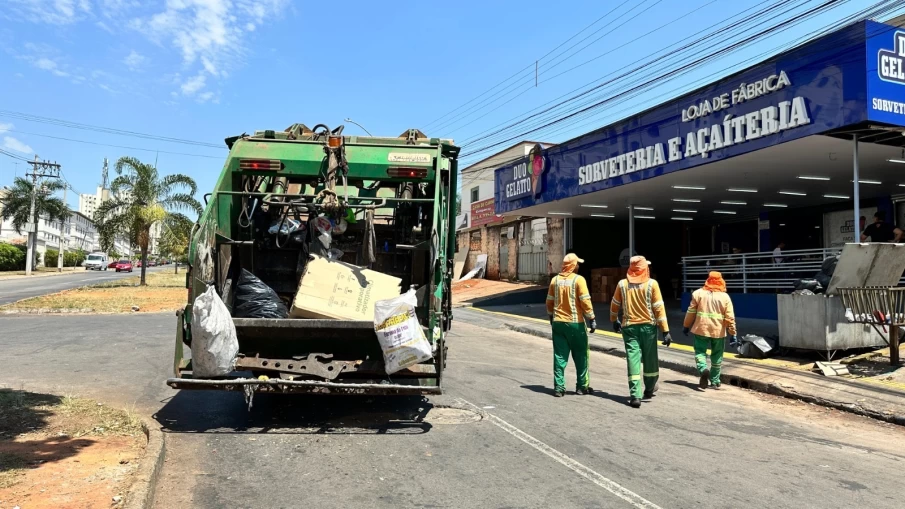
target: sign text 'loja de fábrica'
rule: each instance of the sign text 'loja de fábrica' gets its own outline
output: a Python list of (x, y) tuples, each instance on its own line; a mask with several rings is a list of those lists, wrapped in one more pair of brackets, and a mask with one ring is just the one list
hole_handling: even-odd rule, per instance
[[(581, 166), (578, 170), (579, 185), (586, 185), (629, 173), (659, 166), (691, 157), (708, 158), (711, 152), (772, 135), (811, 123), (805, 99), (799, 95), (789, 100), (738, 115), (727, 114), (717, 123), (691, 131), (684, 135), (672, 138), (665, 143), (658, 143)], [(756, 82), (744, 84), (731, 91), (683, 110), (682, 115), (683, 122), (706, 116), (727, 108), (781, 89), (791, 84), (784, 71)]]

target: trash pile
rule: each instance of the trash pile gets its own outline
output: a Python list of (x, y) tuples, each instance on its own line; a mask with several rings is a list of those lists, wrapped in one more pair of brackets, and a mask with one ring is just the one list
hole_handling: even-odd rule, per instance
[(767, 338), (760, 336), (751, 334), (747, 334), (738, 338), (738, 342), (731, 346), (736, 346), (739, 356), (747, 358), (762, 359), (769, 357), (777, 351), (778, 341), (774, 338)]
[(820, 271), (812, 278), (799, 279), (796, 283), (793, 295), (812, 295), (824, 293), (829, 286), (839, 260), (839, 255), (826, 258), (823, 262)]

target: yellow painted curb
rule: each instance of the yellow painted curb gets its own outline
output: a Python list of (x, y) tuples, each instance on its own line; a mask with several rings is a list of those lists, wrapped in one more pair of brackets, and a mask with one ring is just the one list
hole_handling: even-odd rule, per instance
[[(792, 368), (798, 367), (802, 364), (794, 361), (786, 361), (775, 359), (755, 359), (740, 357), (737, 354), (726, 352), (723, 357), (753, 363), (777, 367)], [(509, 317), (514, 319), (531, 321), (536, 323), (549, 324), (547, 320), (517, 315), (503, 312), (491, 311), (485, 309), (474, 307), (468, 309), (490, 314)], [(613, 332), (597, 330), (592, 334), (601, 335), (613, 339), (621, 340), (622, 336)], [(668, 348), (688, 352), (694, 352), (693, 346), (674, 343)]]

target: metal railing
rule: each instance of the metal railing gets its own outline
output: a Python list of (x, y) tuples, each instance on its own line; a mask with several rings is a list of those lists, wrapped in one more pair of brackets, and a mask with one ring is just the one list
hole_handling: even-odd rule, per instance
[(812, 278), (819, 272), (825, 259), (837, 255), (841, 252), (842, 248), (816, 249), (783, 251), (777, 261), (772, 252), (765, 252), (704, 256), (682, 257), (683, 291), (690, 291), (703, 285), (710, 271), (720, 271), (729, 290), (740, 290), (744, 293), (754, 290), (760, 291), (793, 290), (795, 284), (799, 279)]
[[(718, 271), (722, 273), (728, 289), (747, 293), (751, 291), (793, 291), (798, 280), (813, 278), (821, 269), (824, 260), (831, 256), (836, 256), (841, 253), (842, 247), (830, 248), (782, 251), (779, 261), (775, 260), (772, 252), (764, 252), (703, 256), (682, 257), (683, 291), (691, 291), (702, 286), (710, 271)], [(905, 276), (899, 282), (900, 287), (905, 285)]]

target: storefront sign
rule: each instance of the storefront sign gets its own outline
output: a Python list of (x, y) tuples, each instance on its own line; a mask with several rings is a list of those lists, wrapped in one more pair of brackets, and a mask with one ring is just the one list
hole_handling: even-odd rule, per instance
[(506, 200), (512, 200), (526, 197), (539, 195), (543, 190), (543, 180), (544, 174), (547, 168), (547, 160), (545, 156), (541, 145), (537, 144), (532, 149), (528, 156), (506, 170), (511, 172), (512, 180), (504, 187)]
[(476, 202), (471, 204), (471, 227), (481, 226), (501, 221), (503, 216), (497, 216), (494, 212), (494, 201), (492, 198)]
[[(905, 126), (905, 84), (881, 79), (881, 73), (893, 78), (898, 73), (901, 48), (894, 34), (905, 29), (865, 20), (807, 43), (678, 98), (544, 150), (544, 174), (537, 187), (529, 186), (532, 168), (525, 166), (516, 172), (511, 165), (495, 171), (495, 211), (502, 214), (650, 179), (750, 153), (802, 138), (860, 124), (869, 120)], [(880, 69), (880, 50), (887, 56), (887, 70)], [(726, 179), (732, 179), (732, 167), (728, 165)]]
[[(790, 101), (785, 101), (737, 116), (730, 114), (724, 116), (721, 124), (715, 124), (687, 133), (684, 139), (680, 137), (671, 138), (667, 142), (648, 146), (630, 152), (582, 166), (578, 168), (578, 186), (590, 184), (637, 171), (661, 166), (667, 162), (675, 162), (684, 158), (699, 157), (706, 159), (711, 152), (735, 145), (770, 136), (811, 123), (804, 97), (795, 97)], [(789, 83), (787, 77), (783, 83)]]
[(873, 23), (867, 25), (867, 34), (869, 38), (867, 45), (869, 113), (869, 119), (905, 126), (905, 30), (895, 28), (885, 25)]

